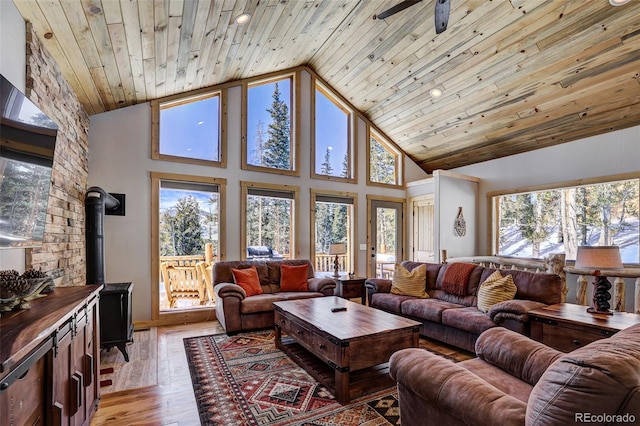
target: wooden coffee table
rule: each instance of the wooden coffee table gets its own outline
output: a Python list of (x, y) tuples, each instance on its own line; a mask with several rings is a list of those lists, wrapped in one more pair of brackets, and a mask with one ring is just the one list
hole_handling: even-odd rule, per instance
[(565, 303), (561, 303), (533, 310), (528, 312), (531, 322), (531, 337), (549, 346), (564, 352), (569, 352), (597, 340), (608, 337), (622, 330), (640, 322), (640, 315), (622, 312), (616, 312), (612, 315), (592, 313), (587, 313), (587, 306)]
[[(276, 346), (283, 351), (326, 387), (333, 391), (339, 403), (345, 404), (356, 397), (389, 387), (394, 384), (388, 373), (388, 361), (391, 354), (403, 348), (418, 347), (420, 323), (340, 298), (335, 296), (277, 302), (274, 302), (275, 314)], [(346, 311), (331, 312), (333, 308), (346, 308)]]

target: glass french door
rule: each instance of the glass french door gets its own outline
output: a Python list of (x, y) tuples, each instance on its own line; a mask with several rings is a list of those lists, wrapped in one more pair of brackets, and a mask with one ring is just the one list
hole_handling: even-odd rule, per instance
[(404, 206), (404, 202), (399, 202), (384, 200), (378, 200), (370, 199), (369, 220), (370, 225), (369, 234), (369, 249), (370, 253), (369, 266), (369, 276), (379, 278), (391, 278), (393, 274), (394, 264), (402, 261), (404, 253), (404, 230), (404, 220), (403, 216)]

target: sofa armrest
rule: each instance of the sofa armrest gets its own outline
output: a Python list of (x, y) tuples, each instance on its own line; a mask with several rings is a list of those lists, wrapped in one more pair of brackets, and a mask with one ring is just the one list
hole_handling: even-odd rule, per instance
[(488, 363), (534, 386), (542, 375), (553, 362), (565, 354), (511, 330), (500, 327), (496, 327), (483, 332), (476, 341), (475, 351), (478, 357)]
[(246, 297), (246, 293), (244, 289), (240, 286), (234, 283), (218, 283), (214, 288), (214, 292), (216, 296), (220, 298), (231, 297), (235, 297), (242, 301)]
[(405, 389), (415, 394), (422, 400), (456, 418), (463, 424), (473, 426), (483, 426), (494, 424), (498, 418), (502, 425), (524, 425), (526, 410), (525, 403), (501, 391), (461, 366), (423, 349), (411, 348), (401, 350), (393, 354), (390, 359), (390, 375), (398, 383), (399, 393)]
[(488, 314), (493, 321), (499, 324), (505, 319), (510, 319), (526, 323), (529, 322), (528, 312), (531, 310), (543, 307), (548, 305), (543, 303), (529, 300), (513, 299), (497, 303), (490, 307)]
[(310, 291), (323, 293), (326, 296), (330, 296), (334, 294), (334, 290), (336, 286), (336, 283), (334, 279), (323, 277), (316, 277), (308, 279), (307, 285), (309, 290)]
[(365, 285), (368, 294), (379, 293), (390, 293), (391, 288), (392, 284), (392, 281), (388, 279), (370, 278), (365, 281)]

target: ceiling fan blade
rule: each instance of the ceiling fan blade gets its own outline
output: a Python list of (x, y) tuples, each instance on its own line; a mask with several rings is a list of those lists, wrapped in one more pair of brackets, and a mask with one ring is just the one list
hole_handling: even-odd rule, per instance
[(450, 11), (450, 0), (436, 0), (435, 7), (434, 18), (435, 16), (435, 26), (436, 34), (440, 34), (446, 30), (448, 23)]
[(422, 1), (423, 0), (405, 0), (375, 16), (376, 19), (384, 19), (397, 13), (409, 7)]

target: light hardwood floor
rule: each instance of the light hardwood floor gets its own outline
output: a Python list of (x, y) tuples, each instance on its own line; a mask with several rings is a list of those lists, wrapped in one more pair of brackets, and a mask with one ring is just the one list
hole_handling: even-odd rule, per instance
[[(114, 366), (114, 373), (102, 376), (101, 379), (112, 379), (113, 385), (103, 387), (99, 406), (90, 426), (107, 425), (111, 426), (150, 425), (183, 426), (200, 425), (199, 418), (183, 343), (184, 338), (225, 332), (217, 320), (193, 324), (161, 327), (143, 331), (137, 331), (134, 335), (134, 343), (127, 346), (130, 362), (126, 363), (119, 351), (113, 348), (110, 352), (102, 351), (101, 367)], [(472, 354), (422, 338), (419, 345), (461, 360), (472, 358)]]
[[(98, 409), (90, 425), (127, 425), (162, 425), (179, 426), (200, 425), (199, 418), (182, 339), (188, 337), (215, 334), (224, 332), (218, 321), (210, 321), (201, 323), (153, 328), (145, 333), (151, 336), (156, 335), (156, 362), (149, 360), (149, 364), (157, 366), (156, 373), (145, 367), (136, 368), (124, 362), (121, 354), (115, 348), (110, 352), (103, 351), (101, 355), (105, 357), (106, 362), (101, 362), (102, 367), (115, 365), (113, 374), (107, 376), (112, 379), (114, 386), (102, 388), (102, 394)], [(131, 362), (135, 364), (138, 354), (144, 354), (144, 350), (139, 349), (138, 336), (146, 332), (135, 332), (134, 343), (127, 346)], [(139, 383), (154, 383), (146, 386), (136, 387)], [(152, 349), (153, 343), (147, 347)], [(108, 360), (112, 355), (114, 360)]]

